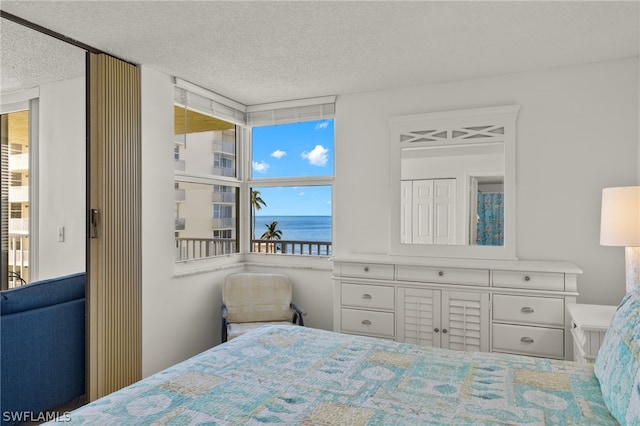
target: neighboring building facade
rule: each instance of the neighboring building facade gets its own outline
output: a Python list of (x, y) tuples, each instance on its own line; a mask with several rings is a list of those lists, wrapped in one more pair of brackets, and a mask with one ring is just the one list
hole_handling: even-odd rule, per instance
[[(176, 260), (188, 260), (196, 258), (210, 257), (237, 252), (237, 187), (221, 184), (217, 177), (236, 179), (236, 130), (233, 124), (188, 111), (186, 129), (182, 118), (180, 124), (176, 118), (176, 134), (174, 141), (175, 193), (175, 220)], [(176, 106), (176, 117), (184, 113), (184, 109)], [(194, 126), (194, 132), (189, 131)]]
[(8, 288), (14, 287), (29, 281), (29, 135), (28, 131), (29, 125), (29, 111), (20, 111), (4, 115), (2, 125), (8, 130), (2, 134), (6, 139), (5, 149), (8, 167), (4, 168), (2, 172), (3, 188), (6, 184), (7, 203), (2, 207), (8, 210), (2, 214), (8, 217), (7, 225), (8, 229), (8, 238), (6, 242), (8, 268)]

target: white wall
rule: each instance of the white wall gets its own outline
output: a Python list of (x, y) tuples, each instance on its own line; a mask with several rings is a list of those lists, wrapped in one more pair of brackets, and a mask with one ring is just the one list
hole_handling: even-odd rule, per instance
[[(398, 115), (511, 104), (522, 105), (518, 121), (517, 161), (518, 225), (517, 254), (522, 259), (572, 261), (586, 272), (579, 280), (580, 302), (616, 304), (624, 293), (623, 249), (599, 246), (599, 212), (601, 187), (634, 184), (638, 176), (638, 60), (630, 59), (610, 62), (389, 91), (338, 96), (336, 117), (336, 178), (333, 192), (334, 248), (336, 255), (373, 253), (386, 254), (389, 243), (389, 135), (386, 118)], [(226, 275), (245, 267), (229, 265), (246, 259), (250, 271), (273, 271), (275, 267), (265, 265), (264, 255), (249, 255), (244, 259), (233, 259), (212, 272), (175, 275), (173, 244), (173, 84), (169, 76), (144, 67), (142, 72), (143, 340), (143, 376), (151, 374), (217, 344), (220, 337), (220, 286)], [(333, 300), (330, 261), (324, 260), (311, 267), (300, 263), (287, 265), (284, 256), (276, 269), (285, 272), (292, 278), (295, 300), (307, 310), (306, 325), (332, 330)]]
[[(85, 261), (86, 231), (85, 226), (86, 196), (85, 77), (80, 77), (44, 85), (40, 87), (39, 107), (39, 166), (38, 234), (39, 240), (38, 255), (39, 263), (38, 280), (73, 273), (86, 271)], [(57, 231), (58, 226), (64, 226), (64, 242), (58, 242)]]
[(579, 280), (580, 303), (617, 304), (624, 294), (624, 249), (599, 246), (600, 195), (603, 187), (639, 184), (638, 58), (621, 60), (410, 88), (339, 96), (336, 108), (336, 178), (334, 190), (334, 248), (336, 256), (352, 254), (388, 254), (390, 213), (389, 133), (386, 119), (400, 115), (516, 104), (521, 106), (517, 126), (517, 257), (528, 260), (558, 260), (574, 262), (585, 271)]
[(197, 275), (181, 278), (174, 278), (174, 243), (173, 234), (174, 222), (173, 151), (173, 83), (170, 77), (143, 66), (142, 71), (142, 270), (142, 369), (145, 376), (167, 367), (214, 345), (216, 339), (213, 324), (218, 310), (215, 293), (216, 285), (216, 273)]

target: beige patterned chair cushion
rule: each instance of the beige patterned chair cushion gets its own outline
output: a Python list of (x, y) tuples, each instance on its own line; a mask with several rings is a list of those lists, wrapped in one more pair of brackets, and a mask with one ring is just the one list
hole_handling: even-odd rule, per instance
[(227, 339), (228, 341), (243, 334), (247, 333), (247, 332), (260, 327), (265, 326), (265, 324), (276, 325), (284, 325), (295, 326), (295, 324), (289, 321), (282, 321), (278, 322), (261, 322), (241, 323), (237, 323), (229, 324), (227, 331), (228, 335)]
[(228, 275), (223, 286), (222, 300), (228, 310), (228, 322), (233, 323), (268, 322), (275, 321), (291, 321), (292, 314), (290, 306), (292, 299), (292, 291), (290, 281), (286, 275), (278, 274), (254, 273), (237, 273)]

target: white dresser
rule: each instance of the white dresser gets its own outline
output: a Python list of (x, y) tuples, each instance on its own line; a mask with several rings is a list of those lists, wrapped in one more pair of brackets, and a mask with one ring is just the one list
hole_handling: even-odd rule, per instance
[(567, 310), (570, 317), (571, 331), (574, 344), (574, 360), (579, 362), (594, 363), (606, 332), (612, 320), (617, 308), (616, 306), (580, 304), (568, 304)]
[(564, 262), (440, 259), (416, 259), (368, 256), (366, 257), (334, 258), (334, 331), (363, 335), (417, 344), (463, 350), (510, 353), (561, 359), (573, 359), (569, 321), (569, 317), (565, 314), (567, 305), (577, 301), (577, 277), (582, 271), (573, 264)]

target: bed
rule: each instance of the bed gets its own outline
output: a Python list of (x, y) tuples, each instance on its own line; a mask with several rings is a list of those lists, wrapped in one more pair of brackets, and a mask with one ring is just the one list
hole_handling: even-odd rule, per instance
[(261, 424), (268, 423), (313, 425), (330, 424), (353, 425), (449, 424), (580, 425), (638, 424), (640, 420), (638, 397), (640, 374), (638, 366), (638, 343), (640, 339), (640, 294), (631, 299), (628, 295), (618, 309), (611, 331), (607, 333), (596, 365), (503, 354), (455, 351), (411, 345), (296, 326), (265, 326), (209, 350), (70, 413), (63, 419), (73, 424)]

